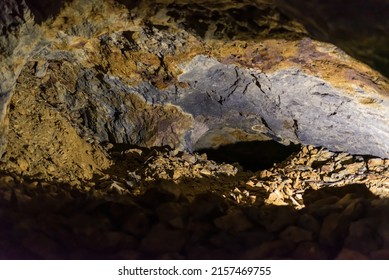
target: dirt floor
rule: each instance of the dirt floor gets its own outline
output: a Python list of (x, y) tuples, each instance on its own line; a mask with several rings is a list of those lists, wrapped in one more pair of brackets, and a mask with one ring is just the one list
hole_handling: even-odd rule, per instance
[(0, 255), (2, 259), (272, 259), (389, 259), (389, 223), (386, 218), (388, 211), (389, 161), (378, 159), (331, 152), (310, 146), (302, 146), (288, 158), (270, 168), (258, 172), (246, 171), (237, 164), (220, 164), (208, 159), (206, 154), (192, 154), (164, 147), (148, 148), (122, 146), (108, 146), (113, 165), (91, 179), (78, 184), (34, 179), (12, 173), (3, 173), (0, 179), (0, 218), (2, 226), (0, 230), (1, 250)]

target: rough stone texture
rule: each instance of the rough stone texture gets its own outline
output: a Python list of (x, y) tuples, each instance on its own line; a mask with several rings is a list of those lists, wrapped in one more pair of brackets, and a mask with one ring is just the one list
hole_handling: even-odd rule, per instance
[[(1, 18), (2, 33), (1, 114), (0, 123), (2, 128), (0, 148), (6, 164), (3, 168), (30, 175), (41, 171), (25, 172), (31, 166), (38, 166), (38, 161), (46, 157), (44, 166), (49, 166), (50, 158), (56, 157), (53, 151), (43, 151), (39, 157), (28, 159), (19, 153), (29, 136), (25, 133), (20, 137), (14, 124), (24, 123), (25, 115), (12, 112), (10, 140), (14, 144), (6, 149), (8, 118), (7, 110), (13, 91), (21, 96), (31, 94), (22, 84), (28, 84), (33, 88), (41, 110), (53, 110), (74, 128), (77, 135), (97, 148), (103, 143), (125, 143), (143, 146), (167, 145), (189, 151), (243, 141), (274, 139), (284, 144), (301, 143), (327, 147), (331, 150), (388, 157), (389, 149), (386, 143), (388, 136), (388, 81), (366, 66), (354, 60), (332, 45), (311, 40), (302, 26), (280, 13), (276, 5), (288, 13), (291, 7), (280, 1), (242, 1), (238, 3), (225, 1), (190, 3), (186, 1), (89, 1), (79, 0), (50, 4), (43, 12), (39, 1), (7, 1), (2, 2), (4, 12)], [(13, 101), (12, 110), (28, 110), (26, 103)], [(76, 172), (70, 160), (63, 168), (81, 174), (91, 172), (83, 168)], [(44, 137), (36, 137), (35, 145), (46, 146)], [(37, 129), (53, 135), (52, 129), (43, 125)], [(17, 158), (19, 169), (10, 166), (13, 158)], [(62, 150), (71, 150), (66, 141), (61, 144)], [(38, 118), (43, 112), (33, 111)], [(91, 165), (100, 165), (94, 158)], [(92, 167), (92, 173), (99, 169)], [(90, 158), (84, 164), (89, 165)]]
[[(43, 87), (35, 82), (40, 79), (33, 74), (36, 71), (31, 63), (24, 68), (23, 73), (19, 78), (10, 104), (11, 108), (9, 118), (11, 128), (8, 135), (9, 145), (5, 157), (8, 171), (39, 178), (45, 178), (49, 180), (66, 181), (89, 180), (101, 170), (109, 167), (110, 163), (105, 152), (91, 139), (81, 138), (76, 129), (71, 125), (66, 115), (61, 114), (60, 108), (56, 108), (49, 103), (42, 100), (42, 95), (55, 92), (45, 91)], [(56, 95), (60, 98), (61, 91), (60, 84), (55, 81), (71, 79), (71, 72), (67, 72), (68, 76), (51, 76), (49, 82), (57, 84), (58, 88)], [(62, 69), (66, 68), (67, 64), (63, 63)]]
[[(233, 65), (224, 65), (214, 60), (199, 55), (187, 66), (179, 77), (179, 81), (188, 84), (189, 89), (179, 90), (175, 100), (166, 100), (180, 106), (186, 112), (191, 113), (196, 121), (191, 137), (192, 143), (196, 144), (202, 133), (227, 127), (242, 130), (249, 135), (259, 132), (267, 135), (286, 144), (290, 142), (324, 146), (332, 150), (344, 150), (352, 153), (369, 154), (384, 157), (389, 157), (389, 147), (384, 143), (389, 136), (386, 126), (389, 115), (387, 110), (388, 102), (383, 91), (382, 96), (370, 94), (361, 89), (357, 89), (351, 94), (345, 93), (324, 80), (305, 74), (303, 70), (295, 69), (284, 69), (268, 74), (263, 72), (242, 70)], [(366, 119), (370, 120), (367, 124)]]
[(0, 51), (0, 140), (0, 157), (3, 156), (7, 142), (8, 122), (8, 107), (15, 83), (26, 62), (28, 61), (30, 54), (38, 48), (38, 39), (40, 35), (39, 31), (34, 25), (34, 20), (29, 10), (23, 1), (11, 0), (5, 0), (0, 3)]
[[(263, 186), (270, 184), (280, 185), (275, 177), (262, 178), (263, 187), (247, 184), (263, 173), (273, 173), (275, 168), (256, 173), (244, 172), (229, 177), (219, 173), (227, 166), (204, 160), (196, 163), (204, 169), (213, 165), (215, 169), (207, 174), (197, 174), (197, 179), (159, 180), (163, 169), (187, 161), (189, 154), (179, 152), (173, 157), (174, 150), (160, 147), (151, 149), (141, 148), (127, 150), (116, 154), (116, 163), (121, 162), (122, 169), (113, 170), (98, 180), (88, 182), (81, 188), (62, 183), (36, 181), (18, 176), (0, 176), (0, 243), (2, 247), (0, 259), (247, 259), (388, 259), (389, 224), (386, 219), (389, 209), (388, 198), (382, 199), (369, 192), (367, 186), (353, 184), (328, 186), (324, 185), (305, 191), (306, 185), (295, 186), (306, 206), (300, 208), (291, 201), (281, 206), (264, 204), (266, 197), (273, 191)], [(296, 154), (287, 166), (278, 165), (278, 170), (287, 171), (287, 167), (297, 168), (302, 155)], [(316, 151), (311, 147), (302, 147), (301, 153)], [(248, 193), (258, 196), (255, 202), (248, 199)], [(161, 169), (155, 170), (148, 168), (158, 162)], [(360, 212), (354, 205), (364, 204), (364, 211)], [(328, 211), (317, 212), (318, 206)], [(297, 175), (300, 171), (288, 171)], [(320, 162), (317, 158), (313, 163)]]
[(296, 19), (305, 26), (312, 37), (319, 40), (334, 43), (350, 54), (377, 69), (388, 77), (389, 75), (388, 67), (389, 63), (389, 40), (387, 34), (387, 30), (389, 27), (389, 21), (387, 16), (389, 12), (389, 2), (385, 0), (366, 1), (362, 0), (348, 0), (340, 2), (335, 0), (324, 1), (316, 0), (307, 2), (303, 0), (275, 0), (276, 5), (282, 12), (291, 17)]
[[(139, 147), (111, 151), (111, 157), (115, 165), (105, 171), (104, 176), (84, 183), (81, 187), (58, 182), (37, 181), (28, 176), (22, 176), (0, 174), (0, 242), (3, 248), (0, 253), (0, 259), (113, 259), (261, 259), (265, 258), (322, 259), (353, 259), (357, 258), (380, 259), (387, 258), (389, 240), (387, 216), (388, 210), (388, 180), (389, 160), (380, 161), (376, 158), (355, 156), (302, 145), (300, 152), (271, 168), (256, 173), (243, 171), (229, 164), (218, 164), (197, 153), (191, 154), (166, 147), (145, 148)], [(282, 205), (268, 199), (274, 192), (283, 201)], [(372, 169), (354, 167), (376, 162)], [(324, 164), (332, 164), (337, 169), (321, 169)]]
[[(388, 80), (367, 66), (353, 59), (333, 45), (309, 39), (322, 24), (331, 29), (333, 16), (316, 23), (307, 15), (304, 27), (279, 12), (280, 7), (286, 14), (300, 17), (291, 8), (301, 1), (232, 1), (144, 0), (92, 1), (6, 0), (1, 2), (0, 35), (0, 151), (3, 161), (0, 166), (0, 258), (17, 259), (54, 258), (143, 259), (148, 258), (171, 259), (335, 258), (342, 259), (387, 258), (389, 245), (388, 201), (389, 193), (388, 126)], [(218, 163), (192, 151), (244, 141), (246, 157), (257, 163), (272, 152), (280, 155), (279, 147), (246, 145), (273, 138), (282, 143), (307, 143), (312, 145), (294, 146), (288, 159), (267, 159), (267, 169), (253, 173), (236, 163)], [(373, 51), (369, 63), (375, 66), (382, 43), (374, 31), (370, 40), (354, 44)], [(340, 43), (350, 54), (352, 49)], [(344, 151), (371, 156), (352, 155)], [(231, 156), (228, 145), (225, 156)]]

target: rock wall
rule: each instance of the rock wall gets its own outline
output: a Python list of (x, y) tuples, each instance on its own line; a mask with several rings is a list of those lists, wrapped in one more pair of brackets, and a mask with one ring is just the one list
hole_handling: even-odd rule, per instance
[(309, 2), (301, 0), (274, 0), (278, 8), (287, 15), (297, 20), (305, 26), (311, 37), (323, 41), (330, 42), (340, 47), (348, 53), (375, 68), (388, 77), (389, 75), (389, 40), (387, 35), (387, 31), (389, 27), (389, 20), (387, 16), (389, 12), (389, 2), (385, 0), (366, 1), (362, 0), (346, 0), (341, 2), (334, 0), (325, 1), (315, 0)]
[[(67, 154), (66, 160), (61, 160), (61, 172), (52, 174), (53, 177), (91, 178), (96, 171), (110, 165), (103, 148), (106, 143), (128, 143), (147, 147), (165, 145), (191, 151), (235, 142), (273, 139), (285, 144), (300, 143), (326, 147), (330, 150), (389, 157), (388, 98), (389, 83), (386, 78), (333, 45), (312, 40), (303, 26), (279, 12), (280, 8), (288, 13), (289, 9), (283, 1), (278, 1), (278, 7), (271, 1), (218, 1), (214, 2), (202, 1), (192, 4), (187, 1), (90, 1), (76, 0), (51, 6), (46, 12), (42, 11), (38, 1), (2, 1), (6, 11), (0, 22), (3, 32), (0, 44), (2, 48), (1, 101), (1, 149), (5, 163), (2, 169), (10, 169), (29, 175), (39, 176), (39, 166), (58, 166), (59, 150)], [(47, 135), (56, 135), (59, 144), (47, 150)], [(8, 137), (6, 133), (8, 114), (10, 118)], [(38, 135), (31, 141), (31, 135), (39, 131)], [(6, 148), (5, 139), (13, 143)], [(41, 116), (51, 116), (49, 121)], [(12, 109), (7, 113), (9, 102)]]
[(0, 15), (0, 28), (1, 32), (0, 41), (0, 102), (0, 158), (4, 153), (7, 142), (6, 136), (8, 129), (8, 119), (7, 115), (9, 102), (13, 92), (15, 83), (24, 65), (28, 59), (30, 54), (37, 46), (37, 42), (36, 37), (39, 37), (39, 31), (34, 25), (34, 20), (29, 10), (23, 1), (8, 0), (0, 2), (0, 10), (2, 11)]

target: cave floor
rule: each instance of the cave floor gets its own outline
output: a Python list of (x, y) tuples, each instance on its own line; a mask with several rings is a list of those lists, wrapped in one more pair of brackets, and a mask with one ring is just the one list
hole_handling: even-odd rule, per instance
[(0, 259), (389, 259), (389, 160), (338, 153), (310, 146), (301, 146), (299, 150), (283, 161), (267, 169), (255, 172), (243, 170), (238, 164), (221, 164), (208, 159), (206, 154), (191, 154), (164, 147), (147, 149), (138, 147), (112, 148), (110, 152), (114, 165), (92, 180), (81, 184), (70, 184), (42, 181), (3, 172), (0, 178)]

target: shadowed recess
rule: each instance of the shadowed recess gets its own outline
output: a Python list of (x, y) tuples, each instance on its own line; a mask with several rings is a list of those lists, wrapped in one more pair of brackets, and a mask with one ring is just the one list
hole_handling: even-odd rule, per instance
[(59, 0), (55, 1), (49, 0), (27, 0), (26, 3), (29, 8), (33, 14), (35, 19), (35, 22), (39, 24), (47, 20), (47, 19), (56, 17), (59, 13), (62, 7), (64, 6), (65, 2), (71, 2), (68, 0)]
[(206, 149), (196, 150), (200, 153), (206, 153), (209, 159), (213, 160), (219, 163), (223, 162), (228, 163), (238, 163), (246, 170), (256, 171), (266, 169), (271, 167), (276, 163), (282, 162), (295, 152), (296, 152), (300, 149), (300, 145), (292, 145), (286, 146), (274, 141), (254, 141), (250, 142), (240, 142), (233, 144), (223, 145), (216, 149)]
[(340, 1), (332, 0), (324, 1), (316, 0), (312, 1), (294, 0), (276, 0), (277, 7), (286, 15), (297, 20), (304, 25), (312, 38), (333, 43), (352, 56), (368, 64), (389, 78), (388, 62), (389, 48), (387, 32), (389, 25), (389, 20), (388, 16), (389, 8), (389, 1), (385, 0), (365, 1), (367, 0), (348, 0)]

